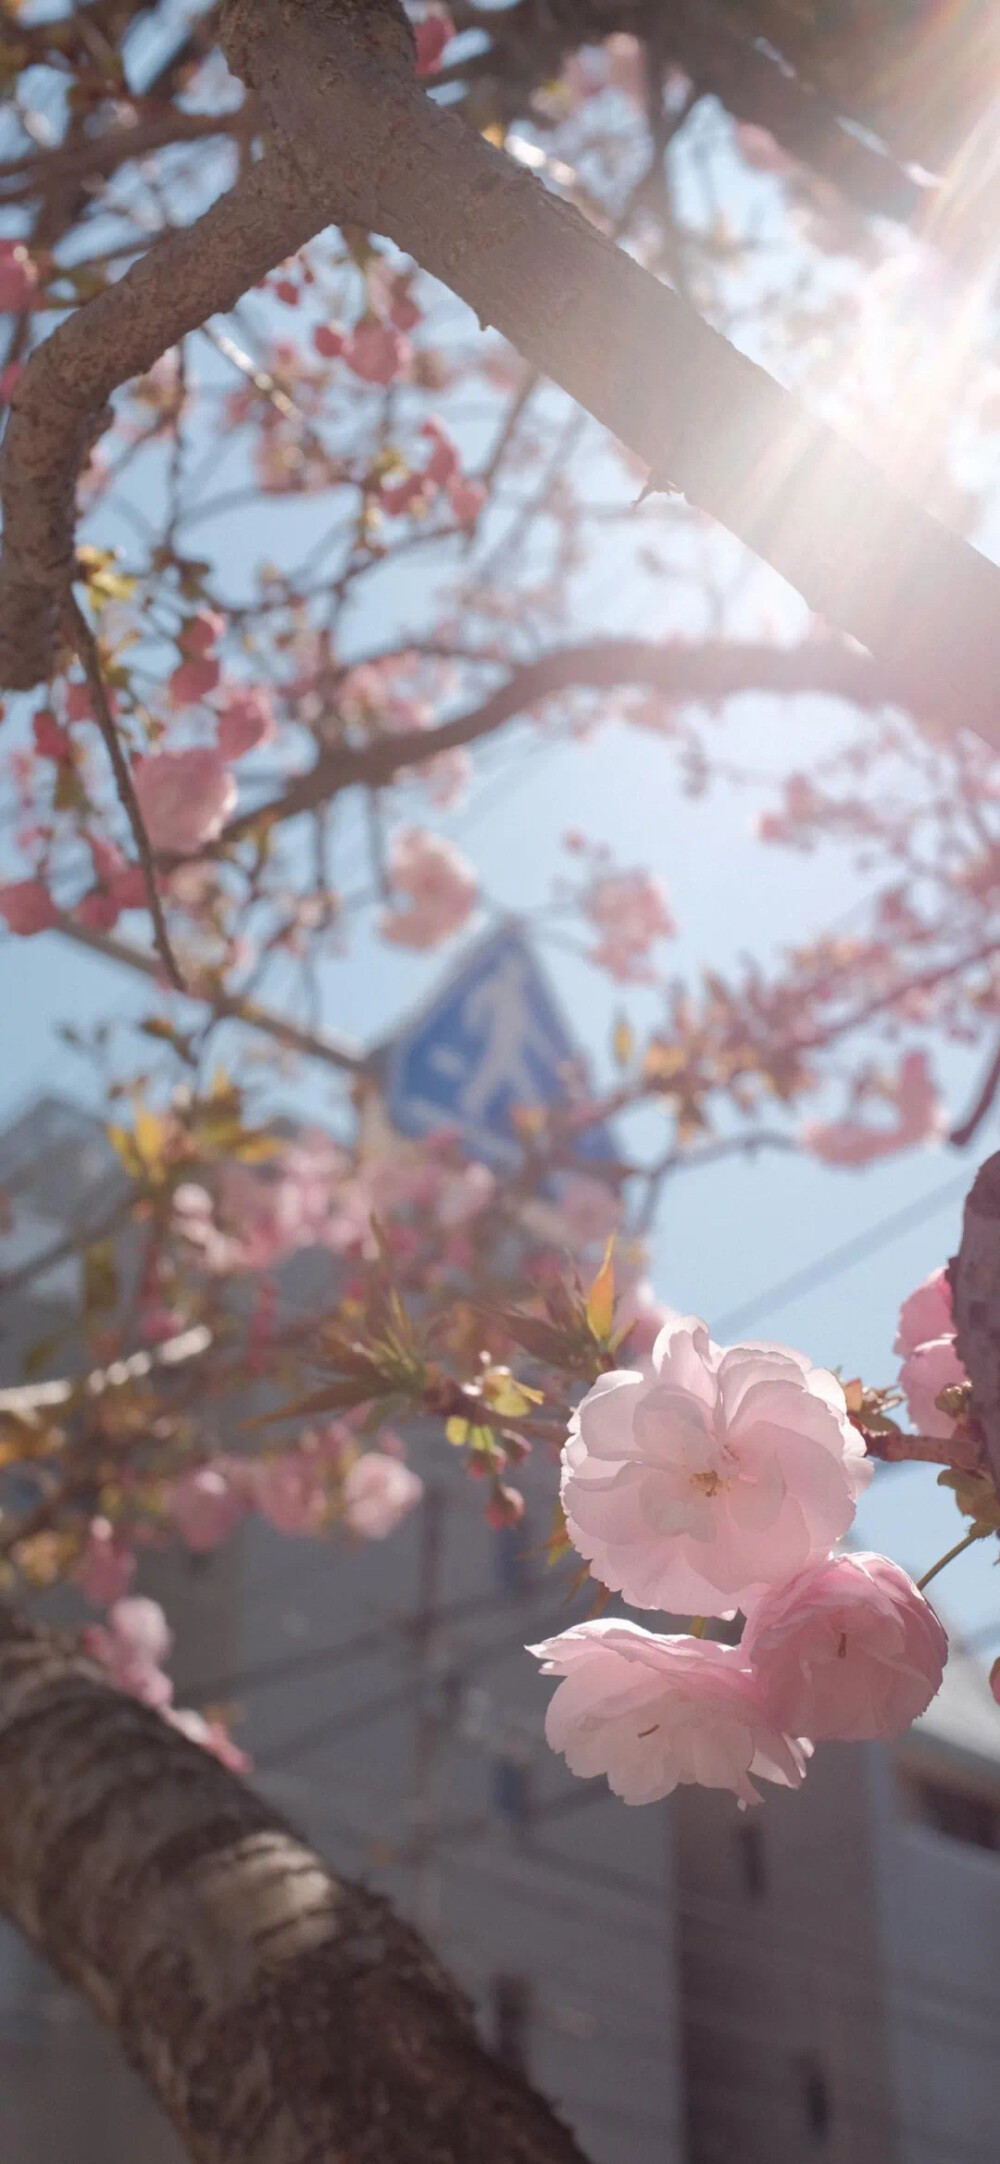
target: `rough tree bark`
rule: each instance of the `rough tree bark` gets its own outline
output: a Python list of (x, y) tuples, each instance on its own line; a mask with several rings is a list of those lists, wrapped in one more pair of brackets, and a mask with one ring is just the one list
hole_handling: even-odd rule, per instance
[[(222, 308), (273, 261), (328, 222), (349, 222), (391, 237), (646, 460), (657, 486), (677, 486), (790, 580), (818, 613), (871, 648), (899, 685), (899, 695), (1000, 743), (994, 685), (1000, 672), (1000, 572), (936, 521), (696, 315), (687, 303), (423, 91), (413, 72), (410, 34), (397, 0), (231, 0), (224, 12), (223, 41), (229, 60), (259, 96), (293, 180), (294, 216), (277, 218), (259, 167), (245, 184), (254, 214), (236, 223), (220, 269), (219, 234), (231, 196), (186, 236), (173, 234), (115, 288), (75, 316), (44, 345), (19, 384), (2, 457), (7, 554), (0, 575), (0, 679), (23, 686), (44, 677), (52, 662), (52, 588), (64, 585), (72, 559), (72, 492), (79, 455), (113, 386), (153, 358), (195, 315)], [(186, 244), (194, 280), (190, 309), (178, 305), (176, 261)]]
[(981, 1427), (986, 1466), (1000, 1500), (1000, 1152), (987, 1159), (979, 1169), (965, 1204), (962, 1238), (959, 1251), (949, 1264), (959, 1354), (972, 1384), (972, 1410)]
[(574, 2138), (539, 2095), (482, 2049), (465, 1999), (415, 1932), (374, 1892), (337, 1876), (245, 1785), (147, 1709), (109, 1688), (66, 1640), (0, 1610), (0, 1907), (110, 2026), (185, 2140), (195, 2164), (586, 2164)]

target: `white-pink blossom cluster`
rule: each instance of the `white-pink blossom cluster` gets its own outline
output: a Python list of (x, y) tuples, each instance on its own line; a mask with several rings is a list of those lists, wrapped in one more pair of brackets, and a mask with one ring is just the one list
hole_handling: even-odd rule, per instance
[(969, 1381), (956, 1347), (951, 1287), (945, 1266), (930, 1275), (904, 1302), (900, 1311), (894, 1350), (903, 1357), (899, 1379), (913, 1427), (924, 1435), (948, 1441), (954, 1433), (955, 1419), (936, 1404), (939, 1393)]
[(173, 1636), (159, 1603), (141, 1595), (115, 1600), (104, 1624), (89, 1626), (83, 1633), (84, 1646), (116, 1687), (159, 1713), (167, 1722), (236, 1773), (249, 1770), (250, 1760), (234, 1741), (221, 1721), (209, 1719), (192, 1709), (173, 1707), (173, 1683), (163, 1668), (173, 1645)]
[(576, 1773), (604, 1775), (627, 1803), (650, 1801), (689, 1781), (732, 1790), (742, 1806), (758, 1799), (753, 1776), (792, 1786), (801, 1782), (815, 1739), (857, 1740), (897, 1734), (925, 1709), (941, 1682), (948, 1641), (935, 1614), (904, 1570), (883, 1556), (830, 1552), (849, 1530), (872, 1467), (837, 1378), (788, 1348), (758, 1343), (719, 1348), (700, 1319), (669, 1315), (646, 1360), (600, 1377), (573, 1414), (563, 1454), (561, 1491), (567, 1531), (596, 1578), (636, 1607), (747, 1619), (741, 1643), (730, 1646), (696, 1634), (660, 1636), (628, 1621), (586, 1622), (532, 1649), (561, 1681), (548, 1708), (546, 1735)]
[(434, 948), (463, 928), (475, 909), (479, 889), (474, 871), (465, 858), (449, 842), (418, 827), (399, 829), (390, 841), (386, 868), (391, 889), (404, 900), (383, 914), (378, 929), (385, 940), (422, 952)]
[(941, 1138), (945, 1120), (926, 1056), (921, 1050), (904, 1055), (897, 1074), (887, 1086), (886, 1093), (896, 1116), (893, 1124), (880, 1127), (854, 1117), (828, 1123), (808, 1122), (800, 1132), (802, 1146), (830, 1166), (858, 1168), (886, 1156)]
[(617, 982), (643, 982), (651, 978), (650, 951), (656, 942), (673, 934), (675, 929), (661, 880), (646, 871), (609, 871), (597, 875), (582, 898), (582, 911), (598, 934), (598, 944), (590, 951), (589, 960), (604, 968)]

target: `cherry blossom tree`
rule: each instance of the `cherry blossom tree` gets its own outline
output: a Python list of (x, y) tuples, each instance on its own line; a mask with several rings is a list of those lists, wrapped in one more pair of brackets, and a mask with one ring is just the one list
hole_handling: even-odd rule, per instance
[[(7, 933), (101, 952), (152, 988), (140, 1030), (94, 1033), (120, 1198), (80, 1239), (82, 1299), (49, 1368), (0, 1398), (0, 1459), (13, 1480), (0, 1523), (0, 1903), (118, 2032), (201, 2164), (289, 2164), (378, 2148), (388, 2164), (571, 2164), (578, 2147), (541, 2099), (480, 2049), (463, 2002), (424, 1944), (371, 1893), (337, 1879), (254, 1794), (239, 1736), (173, 1698), (170, 1619), (137, 1588), (147, 1548), (213, 1552), (254, 1515), (303, 1540), (382, 1541), (422, 1502), (406, 1429), (428, 1419), (498, 1528), (518, 1522), (527, 1457), (552, 1465), (553, 1565), (685, 1629), (595, 1614), (533, 1650), (556, 1678), (547, 1732), (572, 1769), (639, 1805), (696, 1780), (756, 1805), (760, 1781), (799, 1786), (816, 1743), (898, 1734), (940, 1687), (947, 1640), (926, 1594), (891, 1559), (842, 1549), (874, 1460), (921, 1459), (951, 1485), (968, 1526), (955, 1551), (1000, 1528), (1000, 1204), (994, 1160), (972, 1188), (961, 1255), (902, 1303), (898, 1378), (842, 1381), (790, 1347), (718, 1344), (649, 1282), (648, 1238), (666, 1185), (718, 1157), (798, 1150), (847, 1173), (948, 1132), (934, 1065), (943, 1045), (980, 1054), (983, 1074), (950, 1139), (968, 1145), (997, 1096), (1000, 574), (986, 552), (998, 407), (990, 257), (997, 179), (986, 141), (999, 61), (990, 10), (809, 9), (785, 0), (515, 0), (507, 7), (392, 0), (232, 0), (200, 12), (101, 0), (57, 13), (6, 0), (4, 158), (0, 635), (9, 807), (0, 889)], [(743, 792), (763, 851), (837, 852), (867, 875), (855, 920), (694, 975), (671, 966), (686, 899), (662, 865), (619, 861), (602, 837), (569, 832), (539, 927), (570, 943), (622, 1002), (601, 1077), (568, 1071), (555, 1105), (509, 1069), (507, 1154), (493, 1169), (444, 1127), (415, 1143), (391, 1132), (372, 1065), (329, 1024), (323, 967), (356, 939), (443, 958), (498, 906), (468, 848), (442, 831), (500, 740), (572, 746), (613, 722), (691, 797)], [(329, 1069), (344, 1085), (338, 1133), (271, 1119), (255, 1048)], [(729, 754), (725, 732), (749, 694), (771, 714), (835, 715), (819, 755)], [(326, 1255), (325, 1286), (305, 1324), (282, 1305), (282, 1268), (306, 1246)], [(73, 1643), (37, 1622), (32, 1596), (66, 1579), (89, 1616)], [(645, 1112), (661, 1146), (595, 1162), (593, 1136)], [(599, 575), (611, 552), (636, 606), (623, 614)], [(7, 1275), (22, 1289), (52, 1256)]]

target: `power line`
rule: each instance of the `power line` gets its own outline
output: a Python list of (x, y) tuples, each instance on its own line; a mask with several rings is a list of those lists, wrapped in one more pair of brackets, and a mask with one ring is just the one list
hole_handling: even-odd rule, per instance
[(968, 1189), (968, 1174), (963, 1172), (926, 1195), (881, 1219), (865, 1232), (841, 1244), (723, 1315), (712, 1325), (720, 1340), (741, 1329), (749, 1322), (787, 1304), (807, 1292), (812, 1291), (871, 1256), (936, 1215)]

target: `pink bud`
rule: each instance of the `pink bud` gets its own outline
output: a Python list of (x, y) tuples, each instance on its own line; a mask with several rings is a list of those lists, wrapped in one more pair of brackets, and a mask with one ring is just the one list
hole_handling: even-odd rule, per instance
[(460, 456), (456, 445), (441, 424), (432, 417), (423, 423), (421, 433), (433, 446), (426, 470), (427, 478), (441, 488), (446, 487), (461, 475)]
[(454, 26), (449, 15), (443, 12), (429, 15), (415, 26), (417, 74), (425, 77), (437, 71), (444, 51), (454, 35)]
[(523, 1518), (525, 1509), (524, 1499), (520, 1492), (505, 1484), (497, 1483), (486, 1507), (485, 1516), (488, 1523), (494, 1528), (501, 1529), (514, 1526)]
[(140, 864), (129, 864), (111, 880), (110, 892), (119, 910), (146, 907), (148, 899), (145, 876)]
[(89, 844), (95, 876), (103, 885), (107, 885), (125, 869), (126, 861), (120, 848), (98, 836), (90, 836)]
[(226, 761), (236, 761), (262, 745), (273, 740), (276, 733), (276, 721), (268, 694), (265, 690), (250, 687), (230, 692), (220, 704), (217, 740), (220, 754)]
[(51, 710), (46, 708), (39, 711), (33, 718), (33, 738), (37, 755), (62, 763), (73, 757), (71, 740)]
[(168, 689), (172, 703), (179, 705), (201, 701), (216, 688), (220, 679), (221, 667), (217, 659), (205, 656), (181, 662), (169, 678)]
[(0, 312), (24, 313), (33, 305), (38, 281), (38, 272), (26, 248), (21, 243), (5, 240), (0, 242)]
[(291, 279), (282, 279), (275, 282), (273, 290), (276, 297), (286, 305), (295, 306), (299, 303), (300, 289)]
[(66, 684), (65, 697), (66, 714), (69, 723), (92, 719), (92, 705), (88, 687), (85, 681), (71, 681)]
[(90, 1523), (86, 1545), (73, 1574), (88, 1601), (96, 1607), (107, 1607), (125, 1596), (136, 1568), (135, 1556), (127, 1545), (116, 1538), (112, 1525), (106, 1517), (97, 1516)]
[(487, 492), (483, 484), (467, 479), (457, 478), (450, 484), (449, 499), (453, 513), (459, 524), (472, 526), (478, 518), (487, 501)]
[(373, 317), (366, 317), (350, 334), (343, 346), (344, 359), (354, 374), (367, 383), (387, 385), (404, 373), (411, 359), (411, 349), (407, 340), (390, 325), (381, 323)]
[(190, 659), (203, 659), (211, 653), (226, 629), (226, 621), (221, 612), (214, 610), (203, 610), (187, 621), (183, 627), (178, 642), (183, 653)]
[(344, 333), (335, 326), (322, 324), (316, 327), (313, 333), (313, 344), (315, 349), (323, 358), (332, 359), (339, 357), (344, 352), (345, 341)]
[(73, 910), (74, 921), (83, 927), (94, 931), (105, 932), (112, 930), (117, 922), (119, 911), (119, 905), (110, 893), (100, 888), (95, 888), (82, 897)]
[(404, 274), (393, 281), (390, 291), (389, 319), (395, 329), (404, 334), (413, 330), (422, 319), (422, 310), (411, 293), (408, 274)]
[(215, 749), (192, 748), (146, 755), (137, 760), (132, 773), (136, 794), (153, 848), (188, 855), (219, 834), (235, 806), (237, 794), (234, 776)]
[(996, 1702), (1000, 1705), (1000, 1657), (991, 1666), (989, 1678), (990, 1688)]
[(20, 936), (29, 936), (53, 927), (58, 923), (58, 913), (47, 889), (41, 880), (33, 879), (0, 885), (0, 914), (5, 920), (10, 930)]

